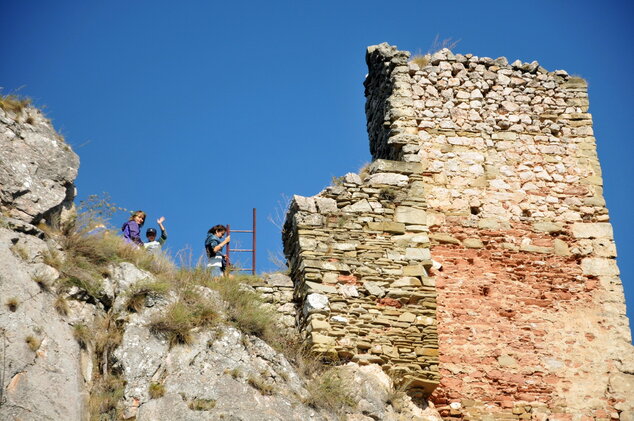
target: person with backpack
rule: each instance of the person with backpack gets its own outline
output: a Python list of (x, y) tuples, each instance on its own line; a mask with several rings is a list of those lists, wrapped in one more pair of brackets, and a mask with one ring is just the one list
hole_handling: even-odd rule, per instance
[(167, 236), (165, 228), (163, 224), (165, 217), (160, 217), (157, 222), (161, 230), (161, 236), (157, 241), (156, 238), (157, 230), (154, 228), (148, 228), (146, 232), (146, 236), (149, 241), (144, 243), (144, 246), (147, 251), (151, 253), (156, 253), (160, 252), (162, 246), (165, 242), (167, 240)]
[(129, 243), (135, 245), (139, 247), (143, 246), (143, 242), (140, 235), (140, 230), (144, 223), (146, 217), (146, 213), (140, 210), (133, 212), (130, 218), (127, 222), (122, 225), (121, 231), (123, 232), (124, 240)]
[(222, 239), (227, 231), (226, 227), (222, 225), (215, 225), (208, 231), (205, 243), (205, 248), (209, 262), (207, 265), (211, 270), (212, 277), (221, 277), (223, 273), (223, 264), (225, 264), (225, 257), (222, 253), (222, 248), (230, 242), (230, 236), (227, 236), (224, 240)]

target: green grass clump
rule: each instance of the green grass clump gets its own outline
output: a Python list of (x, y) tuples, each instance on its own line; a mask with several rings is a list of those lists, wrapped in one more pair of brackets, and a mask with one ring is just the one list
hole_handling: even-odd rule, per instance
[(163, 312), (152, 320), (149, 325), (150, 330), (153, 334), (166, 338), (170, 346), (181, 344), (189, 344), (193, 343), (193, 338), (192, 329), (199, 327), (210, 327), (216, 323), (218, 318), (218, 313), (211, 303), (193, 292), (183, 297), (178, 301), (172, 304)]
[[(245, 333), (254, 335), (266, 340), (277, 338), (276, 325), (276, 314), (271, 310), (263, 306), (263, 302), (259, 294), (241, 287), (239, 282), (230, 278), (211, 286), (220, 292), (222, 298), (228, 303), (227, 313), (229, 320), (235, 324), (238, 329)], [(273, 344), (275, 340), (269, 342)]]
[(146, 303), (147, 298), (150, 297), (156, 298), (165, 296), (171, 287), (170, 283), (164, 279), (160, 279), (155, 281), (143, 281), (134, 285), (126, 292), (127, 298), (125, 306), (127, 310), (133, 312), (138, 312), (142, 310)]
[(163, 397), (165, 394), (165, 387), (163, 384), (156, 382), (151, 382), (148, 389), (149, 394), (151, 399), (157, 399)]
[(305, 402), (307, 404), (317, 408), (321, 408), (338, 413), (342, 413), (347, 409), (354, 409), (358, 403), (354, 398), (350, 391), (352, 386), (349, 381), (344, 378), (341, 372), (337, 369), (330, 369), (320, 374), (307, 384), (307, 390), (309, 395)]

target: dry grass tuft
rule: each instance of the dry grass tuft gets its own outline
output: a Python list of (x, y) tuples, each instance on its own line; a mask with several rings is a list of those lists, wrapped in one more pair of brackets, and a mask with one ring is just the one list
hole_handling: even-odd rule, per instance
[(358, 403), (354, 398), (350, 391), (352, 386), (342, 375), (337, 369), (330, 369), (320, 374), (307, 384), (307, 388), (309, 395), (305, 402), (307, 404), (317, 408), (321, 408), (338, 413), (343, 413), (347, 409), (354, 409)]
[(19, 302), (17, 298), (13, 297), (12, 297), (8, 299), (5, 304), (9, 310), (9, 311), (14, 312), (16, 311), (19, 305)]
[(27, 249), (24, 245), (18, 244), (14, 244), (16, 245), (11, 246), (11, 250), (14, 254), (22, 259), (22, 260), (27, 261), (29, 260), (29, 253)]
[(210, 327), (217, 323), (218, 319), (218, 314), (212, 303), (208, 302), (205, 298), (195, 293), (184, 293), (180, 300), (170, 305), (167, 310), (153, 319), (149, 325), (150, 330), (153, 334), (166, 338), (170, 346), (181, 344), (189, 344), (193, 343), (193, 337), (192, 330), (197, 327), (204, 328)]
[(216, 406), (216, 400), (212, 399), (204, 399), (196, 398), (198, 399), (193, 399), (188, 405), (191, 410), (200, 411), (208, 411), (212, 409)]
[(89, 408), (91, 420), (116, 420), (121, 419), (121, 410), (118, 404), (124, 395), (125, 385), (125, 381), (117, 376), (109, 376), (105, 377), (97, 377), (90, 392)]
[(151, 382), (149, 386), (148, 391), (149, 394), (151, 399), (157, 399), (163, 397), (165, 394), (165, 387), (163, 384), (156, 382)]
[(147, 281), (138, 283), (132, 286), (126, 293), (128, 297), (125, 305), (127, 310), (133, 312), (140, 312), (145, 305), (148, 297), (158, 298), (166, 295), (170, 288), (170, 283), (162, 278), (156, 281)]
[(67, 316), (69, 313), (70, 309), (68, 303), (66, 299), (62, 294), (58, 295), (54, 303), (54, 307), (55, 309), (58, 313), (59, 314), (63, 316)]
[(93, 337), (92, 333), (88, 327), (84, 324), (80, 324), (73, 325), (73, 335), (79, 345), (81, 349), (87, 349), (89, 343), (92, 341)]
[(227, 313), (229, 320), (235, 324), (238, 329), (247, 334), (251, 334), (259, 337), (274, 345), (278, 335), (276, 327), (277, 315), (271, 310), (263, 306), (263, 302), (259, 294), (241, 287), (239, 282), (235, 279), (228, 278), (218, 283), (209, 285), (217, 290), (228, 304)]
[(41, 275), (37, 274), (32, 277), (33, 281), (37, 284), (41, 291), (45, 292), (49, 292), (51, 288), (50, 283), (50, 281), (45, 277)]
[(55, 249), (50, 246), (48, 250), (42, 253), (43, 262), (47, 265), (59, 270), (62, 266), (62, 261), (61, 254)]
[(31, 351), (35, 352), (40, 348), (41, 344), (41, 340), (31, 335), (30, 335), (25, 338), (25, 341), (28, 346), (31, 350)]
[(22, 98), (16, 95), (10, 95), (4, 96), (0, 95), (0, 106), (3, 110), (17, 114), (21, 114), (22, 112), (32, 101), (28, 98)]
[(272, 395), (275, 390), (275, 386), (270, 383), (259, 377), (253, 376), (249, 376), (247, 381), (249, 385), (260, 391), (264, 395)]
[(427, 54), (425, 55), (414, 55), (411, 59), (410, 61), (415, 64), (419, 66), (421, 69), (425, 67), (430, 63), (431, 59), (431, 55)]

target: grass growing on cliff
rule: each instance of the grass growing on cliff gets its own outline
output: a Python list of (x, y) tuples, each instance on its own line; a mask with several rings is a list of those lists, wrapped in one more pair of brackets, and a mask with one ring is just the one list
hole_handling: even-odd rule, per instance
[(109, 376), (107, 377), (97, 377), (90, 392), (89, 408), (91, 421), (116, 420), (121, 419), (121, 410), (118, 405), (119, 401), (123, 398), (125, 389), (125, 381), (121, 378), (117, 376)]
[(30, 335), (25, 338), (25, 341), (31, 351), (35, 352), (40, 348), (41, 344), (41, 340), (34, 336)]
[(19, 305), (19, 302), (17, 298), (13, 297), (12, 297), (8, 299), (5, 304), (9, 310), (9, 311), (14, 312), (16, 311)]
[(158, 315), (150, 322), (149, 327), (151, 332), (166, 339), (171, 347), (180, 344), (189, 344), (193, 343), (194, 339), (192, 330), (196, 328), (207, 328), (213, 326), (218, 320), (218, 314), (215, 307), (197, 294), (193, 292), (191, 293), (186, 293), (176, 302), (170, 305), (167, 310)]
[(159, 279), (154, 281), (142, 281), (132, 286), (126, 293), (127, 297), (125, 306), (128, 311), (135, 312), (140, 312), (146, 305), (148, 298), (157, 298), (165, 296), (168, 292), (170, 288), (170, 284), (164, 279)]
[(156, 382), (151, 382), (148, 389), (148, 392), (151, 399), (157, 399), (163, 397), (165, 394), (165, 387), (163, 384)]
[(307, 388), (309, 395), (305, 403), (314, 407), (323, 408), (338, 413), (343, 413), (347, 409), (354, 409), (358, 403), (354, 398), (351, 392), (352, 384), (342, 374), (338, 369), (330, 369), (320, 374), (308, 383)]
[(6, 96), (0, 95), (0, 108), (6, 111), (15, 113), (16, 114), (20, 114), (32, 101), (28, 98), (23, 98), (16, 95), (11, 94)]

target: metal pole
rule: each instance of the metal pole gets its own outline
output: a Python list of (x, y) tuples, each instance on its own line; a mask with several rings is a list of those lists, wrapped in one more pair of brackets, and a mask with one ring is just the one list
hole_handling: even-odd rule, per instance
[(255, 275), (256, 273), (256, 208), (253, 208), (253, 223), (252, 250), (253, 248), (252, 257), (252, 274)]
[[(226, 246), (226, 254), (227, 262), (230, 262), (230, 243), (227, 243)], [(229, 236), (230, 234), (230, 225), (228, 224), (226, 225), (227, 229), (226, 235)]]

